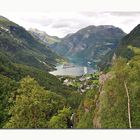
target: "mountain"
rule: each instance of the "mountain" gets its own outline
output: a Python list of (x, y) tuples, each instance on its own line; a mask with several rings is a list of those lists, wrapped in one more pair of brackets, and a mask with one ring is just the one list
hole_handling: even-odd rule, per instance
[[(4, 17), (0, 16), (0, 75), (1, 79), (7, 79), (16, 81), (16, 82), (27, 76), (30, 76), (36, 79), (39, 83), (41, 85), (48, 89), (56, 92), (60, 92), (60, 90), (62, 90), (63, 86), (59, 79), (56, 77), (47, 72), (53, 69), (54, 69), (55, 64), (63, 60), (62, 58), (53, 52), (46, 46), (38, 41), (28, 32), (22, 27)], [(2, 92), (2, 94), (4, 93), (1, 90), (2, 86), (0, 89), (0, 97)], [(66, 91), (66, 87), (65, 90), (61, 91), (61, 92)], [(2, 80), (0, 80), (1, 84)]]
[(39, 29), (30, 28), (29, 31), (37, 40), (42, 42), (46, 44), (46, 45), (50, 45), (57, 42), (60, 42), (60, 38), (59, 38), (55, 36), (51, 36), (46, 33), (46, 32), (38, 30)]
[[(80, 61), (90, 57), (86, 55), (92, 52), (84, 53), (88, 50), (88, 46), (94, 53), (93, 58), (100, 58), (100, 62), (112, 58), (113, 53), (117, 55), (112, 62), (112, 66), (106, 71), (102, 71), (80, 77), (60, 77), (58, 78), (48, 73), (47, 70), (53, 69), (54, 64), (61, 60), (61, 58), (49, 49), (44, 42), (37, 38), (20, 26), (1, 16), (0, 17), (0, 128), (70, 128), (125, 128), (140, 128), (140, 94), (139, 96), (140, 88), (140, 40), (139, 42), (140, 34), (140, 27), (139, 25), (131, 31), (128, 35), (124, 36), (123, 31), (113, 26), (91, 26), (81, 30), (76, 33), (68, 35), (60, 41), (51, 45), (55, 49), (56, 45), (67, 40), (69, 48), (66, 50), (61, 46), (66, 54), (72, 55), (72, 51)], [(82, 54), (79, 56), (76, 55), (83, 52), (86, 57), (82, 59)], [(89, 58), (84, 62), (89, 61), (93, 63)], [(104, 51), (109, 48), (109, 51)], [(70, 44), (70, 38), (72, 43)]]
[(140, 47), (140, 24), (138, 25), (127, 35), (122, 39), (122, 45), (132, 45), (138, 47)]
[(118, 48), (117, 49), (117, 55), (118, 57), (114, 60), (113, 65), (108, 73), (100, 75), (100, 79), (102, 86), (100, 91), (98, 107), (97, 108), (93, 121), (95, 128), (140, 128), (140, 112), (138, 111), (140, 108), (140, 104), (139, 102), (140, 98), (139, 94), (140, 88), (140, 75), (139, 77), (140, 69), (140, 25), (137, 25), (129, 34), (122, 38), (121, 42)]
[(127, 35), (122, 39), (120, 44), (117, 50), (116, 49), (116, 54), (119, 56), (126, 57), (124, 58), (131, 59), (134, 55), (134, 53), (132, 49), (130, 48), (133, 47), (140, 48), (140, 24), (138, 25)]
[(73, 62), (81, 65), (85, 65), (89, 64), (94, 65), (100, 63), (103, 59), (104, 61), (104, 57), (110, 53), (112, 53), (114, 50), (118, 45), (120, 41), (126, 34), (119, 28), (109, 25), (102, 25), (100, 26), (89, 26), (78, 31), (78, 32), (71, 34), (68, 35), (62, 39), (60, 40), (62, 41), (50, 45), (50, 48), (69, 59)]
[(0, 17), (0, 51), (14, 62), (27, 65), (30, 66), (34, 66), (34, 67), (46, 70), (50, 70), (54, 68), (54, 66), (58, 61), (63, 59), (53, 52), (45, 45), (37, 40), (27, 31), (22, 27), (11, 21), (1, 16)]
[(99, 88), (90, 90), (86, 93), (84, 93), (85, 97), (84, 95), (83, 101), (79, 107), (76, 116), (77, 114), (76, 124), (76, 128), (109, 128), (114, 129), (118, 128), (120, 129), (125, 128), (123, 129), (130, 128), (134, 129), (136, 128), (140, 128), (140, 101), (139, 103), (140, 97), (139, 95), (140, 91), (140, 25), (137, 25), (127, 36), (123, 37), (116, 51), (117, 52), (117, 56), (113, 61), (112, 65), (108, 71), (106, 72), (104, 71), (100, 72), (99, 77)]
[[(48, 73), (48, 71), (54, 69), (54, 65), (58, 62), (64, 60), (59, 56), (53, 52), (43, 43), (37, 40), (27, 31), (22, 27), (13, 22), (10, 21), (4, 17), (0, 16), (0, 128), (3, 128), (10, 118), (12, 119), (12, 115), (9, 109), (13, 107), (13, 103), (20, 98), (19, 96), (21, 95), (21, 99), (24, 95), (24, 106), (20, 100), (18, 107), (21, 106), (20, 111), (21, 116), (23, 117), (22, 121), (16, 121), (19, 122), (19, 127), (15, 126), (12, 128), (22, 128), (21, 125), (23, 121), (26, 118), (28, 125), (29, 119), (27, 119), (26, 112), (29, 116), (29, 112), (41, 110), (41, 113), (36, 113), (41, 121), (40, 117), (42, 113), (44, 118), (49, 121), (52, 117), (58, 113), (61, 108), (57, 109), (59, 105), (63, 107), (61, 109), (67, 107), (73, 109), (77, 108), (79, 104), (81, 96), (73, 87), (68, 87), (64, 85), (57, 77), (52, 75)], [(36, 106), (39, 102), (34, 98), (38, 97), (42, 102), (39, 108)], [(45, 110), (42, 103), (45, 103), (47, 110)], [(47, 127), (46, 123), (42, 122), (40, 124), (44, 124), (45, 128)], [(31, 106), (27, 103), (27, 99), (32, 104)], [(17, 117), (17, 113), (12, 111), (15, 116)], [(20, 86), (26, 89), (20, 90)], [(32, 126), (31, 126), (28, 128), (37, 128)], [(29, 98), (33, 95), (33, 99)], [(37, 86), (40, 87), (37, 91)], [(33, 87), (33, 83), (36, 84)], [(32, 90), (34, 93), (36, 94), (32, 94)], [(23, 112), (25, 106), (25, 112)], [(27, 107), (29, 110), (31, 111), (27, 111)], [(31, 120), (35, 120), (32, 118), (31, 116)], [(42, 105), (43, 109), (40, 108)], [(24, 86), (24, 82), (26, 83)], [(25, 113), (25, 116), (23, 114)], [(15, 118), (14, 121), (15, 123)], [(11, 120), (10, 123), (11, 125)]]

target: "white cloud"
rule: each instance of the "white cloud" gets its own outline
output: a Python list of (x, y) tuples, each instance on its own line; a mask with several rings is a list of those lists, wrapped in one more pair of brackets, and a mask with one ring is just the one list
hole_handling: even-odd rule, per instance
[(65, 36), (67, 34), (75, 32), (80, 29), (90, 25), (113, 25), (121, 28), (127, 33), (131, 31), (136, 25), (140, 23), (140, 12), (100, 12), (88, 11), (76, 12), (66, 11), (64, 12), (61, 11), (57, 12), (17, 12), (7, 12), (3, 13), (3, 16), (5, 16), (9, 18), (11, 20), (26, 28), (27, 29), (31, 28), (35, 28), (46, 31), (47, 33), (51, 35), (55, 35), (61, 37)]
[[(10, 0), (0, 0), (1, 5), (0, 6), (0, 14), (6, 17), (24, 27), (27, 29), (32, 28), (38, 28), (38, 29), (46, 31), (48, 34), (52, 35), (56, 35), (60, 37), (62, 37), (69, 33), (75, 32), (80, 29), (89, 25), (103, 25), (107, 24), (117, 26), (121, 28), (126, 32), (128, 32), (133, 29), (136, 25), (140, 23), (140, 12), (138, 12), (131, 12), (136, 10), (140, 11), (139, 2), (139, 0), (84, 0)], [(103, 11), (113, 11), (111, 12), (101, 12)], [(112, 12), (114, 11), (118, 11), (119, 12)], [(120, 11), (123, 11), (123, 13), (121, 12)]]

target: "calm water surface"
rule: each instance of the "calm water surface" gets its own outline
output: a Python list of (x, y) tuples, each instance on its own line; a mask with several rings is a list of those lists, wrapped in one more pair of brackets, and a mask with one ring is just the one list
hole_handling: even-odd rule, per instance
[(60, 65), (56, 67), (57, 70), (49, 72), (54, 75), (67, 76), (80, 76), (86, 74), (91, 74), (95, 72), (96, 72), (96, 70), (90, 67), (84, 67), (76, 66), (67, 68), (63, 68), (63, 65)]

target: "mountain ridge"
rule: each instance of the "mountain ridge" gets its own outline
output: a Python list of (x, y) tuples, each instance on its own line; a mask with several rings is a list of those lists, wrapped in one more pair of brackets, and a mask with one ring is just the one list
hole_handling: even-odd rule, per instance
[(62, 58), (55, 53), (51, 51), (51, 49), (44, 44), (35, 39), (31, 34), (22, 27), (15, 23), (7, 19), (8, 18), (1, 17), (0, 20), (0, 49), (3, 53), (7, 53), (12, 60), (13, 58), (13, 61), (31, 66), (37, 67), (37, 68), (49, 70), (54, 68), (55, 64), (57, 63), (59, 59), (61, 60)]
[(134, 56), (134, 53), (132, 49), (131, 50), (129, 46), (140, 48), (140, 24), (138, 24), (133, 30), (122, 39), (118, 48), (116, 51), (116, 53), (117, 55), (125, 58), (130, 59)]
[(85, 65), (90, 61), (92, 62), (92, 66), (95, 64), (99, 64), (96, 62), (102, 62), (100, 61), (104, 59), (103, 58), (108, 52), (112, 52), (118, 45), (122, 37), (126, 35), (120, 28), (110, 25), (103, 25), (97, 26), (91, 25), (87, 27), (80, 30), (75, 33), (68, 35), (61, 39), (61, 41), (57, 43), (55, 43), (49, 46), (52, 49), (56, 52), (58, 52), (58, 54), (63, 55), (69, 59), (73, 62), (78, 64)]
[(60, 40), (61, 39), (56, 36), (51, 36), (49, 35), (44, 31), (39, 30), (35, 28), (31, 28), (28, 30), (33, 36), (34, 37), (38, 40), (41, 41), (47, 45), (50, 45), (56, 42), (59, 42)]

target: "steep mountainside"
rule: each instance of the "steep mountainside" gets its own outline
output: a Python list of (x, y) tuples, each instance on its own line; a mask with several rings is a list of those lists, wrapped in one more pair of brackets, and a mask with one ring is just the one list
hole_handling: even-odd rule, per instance
[(47, 47), (45, 45), (38, 41), (29, 33), (22, 27), (16, 24), (1, 16), (0, 19), (0, 51), (12, 60), (13, 62), (25, 64), (29, 66), (33, 66), (38, 68), (48, 70), (53, 69), (54, 65), (55, 64), (59, 61), (60, 57), (53, 52)]
[[(139, 118), (140, 114), (138, 110), (140, 109), (139, 97), (140, 85), (140, 75), (139, 77), (140, 69), (140, 25), (138, 25), (127, 35), (122, 39), (119, 47), (117, 51), (117, 55), (118, 57), (115, 61), (114, 59), (113, 65), (109, 73), (105, 75), (111, 74), (110, 78), (108, 77), (106, 81), (102, 85), (100, 89), (99, 105), (98, 106), (94, 117), (93, 122), (96, 126), (94, 127), (98, 128), (102, 127), (103, 128), (140, 128), (140, 120)], [(97, 125), (97, 121), (99, 125), (101, 126)]]
[[(71, 110), (77, 108), (79, 104), (81, 97), (79, 93), (75, 91), (75, 88), (63, 85), (61, 81), (56, 77), (46, 71), (54, 68), (54, 64), (58, 62), (61, 58), (51, 51), (48, 47), (43, 44), (39, 42), (29, 33), (25, 29), (3, 17), (0, 16), (0, 128), (6, 127), (9, 128), (48, 128), (48, 123), (51, 118), (59, 113), (63, 109), (70, 113), (65, 117), (64, 121), (70, 118)], [(64, 126), (65, 128), (69, 127), (66, 122)], [(54, 128), (51, 123), (49, 128)], [(18, 107), (13, 110), (15, 106)], [(38, 118), (40, 120), (35, 120)], [(29, 118), (31, 119), (29, 122)], [(23, 127), (23, 123), (25, 124)], [(68, 109), (67, 111), (66, 106)], [(15, 116), (15, 118), (12, 117)], [(13, 126), (10, 125), (13, 124)]]
[(31, 28), (30, 30), (29, 28), (29, 31), (37, 40), (42, 42), (46, 44), (46, 45), (50, 45), (57, 42), (60, 42), (60, 38), (59, 38), (55, 36), (51, 36), (46, 33), (46, 32), (38, 30), (39, 29), (35, 29)]
[(117, 47), (119, 42), (125, 34), (122, 30), (113, 26), (107, 25), (101, 26), (89, 26), (85, 28), (80, 30), (77, 32), (73, 34), (68, 35), (61, 40), (60, 42), (50, 45), (50, 48), (62, 55), (63, 55), (68, 58), (73, 62), (83, 65), (87, 65), (88, 63), (92, 65), (98, 64), (102, 60), (104, 60), (104, 56), (109, 55), (109, 53), (112, 53), (113, 55), (112, 51)]
[(131, 46), (135, 47), (140, 48), (140, 24), (138, 25), (127, 35), (123, 38), (118, 49), (116, 50), (116, 54), (119, 56), (121, 56), (129, 59), (134, 55), (133, 50), (129, 47)]
[(133, 54), (134, 55), (128, 58), (130, 59), (126, 59), (126, 56), (123, 55), (118, 53), (118, 57), (115, 57), (117, 58), (113, 60), (113, 65), (108, 72), (109, 73), (105, 73), (101, 72), (99, 78), (99, 88), (96, 90), (91, 90), (86, 93), (82, 103), (81, 104), (77, 112), (77, 118), (75, 119), (77, 128), (140, 128), (140, 101), (139, 103), (140, 97), (139, 95), (140, 91), (140, 74), (139, 76), (140, 70), (140, 50), (139, 45), (140, 47), (139, 37), (140, 29), (139, 25), (121, 40), (123, 45), (121, 46), (120, 46), (118, 51), (121, 53), (121, 49), (125, 51), (125, 50), (129, 49)]
[(106, 71), (98, 71), (92, 74), (86, 74), (81, 77), (64, 77), (59, 76), (59, 78), (48, 73), (47, 70), (51, 70), (58, 61), (61, 61), (61, 58), (53, 52), (45, 45), (46, 43), (39, 38), (38, 39), (33, 35), (20, 26), (1, 16), (0, 17), (0, 128), (70, 128), (136, 128), (140, 128), (140, 58), (140, 25), (133, 29), (128, 35), (124, 36), (126, 34), (121, 30), (113, 26), (90, 26), (73, 34), (69, 34), (59, 42), (53, 43), (50, 47), (59, 51), (66, 57), (70, 58), (74, 62), (80, 64), (91, 64), (89, 65), (100, 64), (109, 61), (113, 54), (115, 54), (112, 60), (111, 65)]
[(135, 46), (140, 47), (140, 24), (138, 25), (127, 35), (122, 39), (122, 45), (131, 45)]

